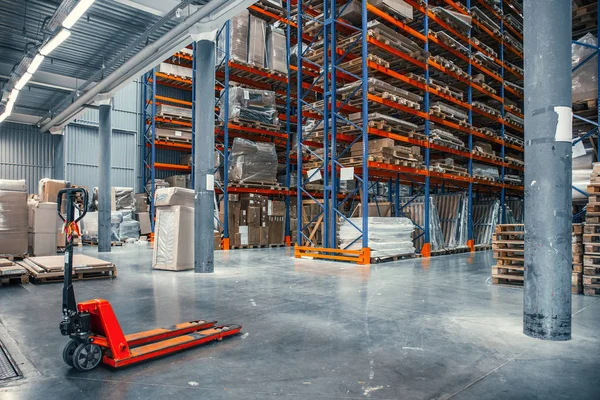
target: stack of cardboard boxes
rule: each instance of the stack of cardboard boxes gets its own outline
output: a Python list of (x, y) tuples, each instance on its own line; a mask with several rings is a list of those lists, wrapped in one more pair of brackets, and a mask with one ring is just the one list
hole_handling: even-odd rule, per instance
[(14, 255), (21, 256), (26, 254), (28, 250), (28, 246), (27, 227), (28, 223), (27, 202), (26, 186), (24, 180), (17, 181), (11, 180), (0, 180), (0, 255)]
[(277, 200), (269, 200), (267, 196), (251, 193), (247, 194), (228, 194), (228, 220), (225, 222), (225, 215), (222, 209), (220, 213), (220, 220), (222, 224), (228, 223), (231, 248), (236, 248), (250, 246), (256, 246), (279, 245), (284, 243), (285, 239), (285, 202)]
[[(67, 188), (71, 186), (70, 182), (62, 180), (55, 180), (47, 178), (44, 178), (39, 181), (38, 188), (39, 203), (56, 202), (58, 193), (61, 189)], [(61, 248), (66, 246), (66, 237), (62, 229), (62, 223), (59, 223), (57, 227), (56, 242), (56, 246)], [(64, 211), (64, 205), (63, 208)]]
[(28, 201), (29, 216), (28, 221), (28, 255), (41, 256), (56, 255), (57, 249), (57, 235), (62, 224), (57, 213), (57, 203), (49, 202), (45, 203), (41, 203), (34, 199)]

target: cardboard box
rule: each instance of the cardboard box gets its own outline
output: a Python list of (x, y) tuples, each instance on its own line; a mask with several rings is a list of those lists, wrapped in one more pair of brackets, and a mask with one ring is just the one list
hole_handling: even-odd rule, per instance
[(147, 235), (151, 233), (151, 224), (149, 212), (140, 212), (135, 214), (135, 219), (139, 222), (140, 226), (140, 234), (143, 235)]
[(152, 267), (156, 269), (180, 271), (194, 268), (194, 208), (177, 205), (161, 207), (157, 209), (157, 214), (155, 232), (155, 242), (153, 250), (153, 258)]
[(269, 229), (270, 228), (261, 226), (260, 229), (260, 244), (261, 246), (265, 245), (269, 245)]
[(269, 244), (283, 244), (285, 239), (285, 217), (275, 216), (269, 216), (268, 219), (268, 224), (267, 224), (269, 232)]
[[(368, 152), (370, 153), (375, 152), (383, 148), (388, 147), (394, 147), (395, 143), (394, 139), (386, 138), (382, 138), (380, 139), (368, 140)], [(353, 156), (358, 155), (362, 155), (362, 146), (363, 144), (361, 140), (352, 145), (350, 151)]]
[(169, 206), (173, 206), (178, 205), (188, 207), (194, 207), (195, 194), (194, 190), (176, 187), (174, 188), (165, 188), (157, 189), (155, 193), (155, 207)]
[(239, 236), (240, 240), (239, 245), (242, 246), (246, 246), (250, 243), (248, 242), (249, 238), (249, 227), (247, 226), (239, 226)]
[(29, 207), (28, 214), (29, 218), (28, 226), (28, 230), (33, 233), (48, 233), (56, 235), (59, 229), (63, 225), (57, 213), (57, 203), (51, 202), (46, 203), (29, 203)]
[(261, 227), (248, 226), (248, 245), (260, 245), (261, 233)]
[(29, 238), (29, 245), (28, 254), (35, 256), (52, 256), (56, 255), (57, 249), (56, 243), (58, 238), (56, 238), (57, 232), (55, 231), (50, 233), (37, 233), (31, 232), (28, 234)]
[[(392, 214), (392, 207), (393, 207), (392, 203), (386, 202), (379, 202), (375, 203), (368, 203), (368, 217), (390, 217)], [(362, 204), (359, 203), (357, 207), (356, 213), (358, 218), (362, 216)]]
[(170, 187), (174, 187), (187, 188), (187, 179), (186, 175), (176, 175), (165, 178), (167, 179), (165, 180), (169, 183)]
[(237, 247), (241, 246), (241, 236), (239, 232), (237, 232), (233, 234), (230, 234), (230, 246), (234, 246)]
[(261, 207), (251, 206), (247, 208), (247, 212), (248, 226), (255, 227), (260, 227), (261, 225)]
[(267, 215), (270, 216), (285, 216), (286, 209), (284, 201), (279, 201), (269, 200), (268, 202), (268, 206)]
[(248, 58), (248, 63), (258, 67), (264, 68), (266, 44), (266, 22), (263, 20), (252, 15), (250, 15), (249, 23)]
[(214, 250), (221, 250), (221, 235), (219, 231), (214, 231)]
[(243, 209), (240, 211), (239, 225), (242, 226), (247, 226), (248, 224), (248, 215), (247, 210)]
[(11, 255), (22, 255), (27, 253), (28, 249), (28, 217), (27, 194), (23, 192), (8, 191), (0, 190), (0, 254)]
[(70, 183), (68, 181), (54, 180), (48, 178), (44, 178), (39, 181), (38, 189), (39, 201), (42, 202), (57, 202), (57, 197), (59, 190), (65, 188), (70, 187)]

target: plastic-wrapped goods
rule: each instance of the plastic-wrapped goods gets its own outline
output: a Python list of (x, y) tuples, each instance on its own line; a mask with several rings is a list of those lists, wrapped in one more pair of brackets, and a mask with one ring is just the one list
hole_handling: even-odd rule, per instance
[[(169, 188), (169, 184), (163, 179), (155, 179), (155, 191), (156, 193), (159, 189), (168, 188)], [(145, 187), (147, 193), (150, 193), (151, 191), (151, 184), (149, 183), (147, 183)]]
[(162, 188), (156, 191), (155, 196), (155, 207), (172, 206), (176, 205), (180, 205), (188, 207), (194, 207), (195, 197), (195, 191), (191, 189), (175, 187), (171, 188)]
[[(24, 179), (18, 180), (14, 180), (0, 179), (0, 190), (5, 191), (27, 192), (27, 187), (26, 182)], [(56, 199), (53, 200), (56, 201)]]
[(398, 15), (413, 20), (413, 9), (411, 5), (402, 0), (369, 0), (369, 3), (376, 7), (381, 9), (389, 13)]
[[(402, 217), (368, 217), (368, 239), (371, 250), (371, 257), (385, 257), (415, 253), (415, 249), (412, 240), (412, 234), (414, 229), (414, 225), (410, 219)], [(339, 232), (340, 248), (356, 250), (362, 248), (361, 231), (355, 227), (362, 227), (362, 218), (352, 218), (343, 221), (340, 225)]]
[(255, 182), (273, 183), (278, 182), (276, 181), (278, 163), (277, 154), (273, 143), (255, 142), (240, 138), (235, 138), (231, 150), (229, 157), (229, 181), (242, 183), (250, 181)]
[[(93, 211), (89, 211), (80, 222), (81, 235), (83, 240), (94, 243), (98, 243), (98, 212)], [(121, 212), (111, 212), (111, 242), (120, 242), (120, 226), (123, 221), (123, 216)]]
[(286, 52), (286, 38), (284, 32), (279, 29), (270, 26), (267, 31), (266, 44), (266, 68), (283, 73), (287, 73)]
[(191, 108), (175, 106), (163, 104), (161, 104), (156, 107), (156, 114), (162, 116), (174, 116), (180, 118), (188, 119), (192, 119), (192, 110)]
[(135, 198), (133, 188), (129, 187), (113, 187), (112, 189), (114, 192), (114, 198), (116, 210), (133, 210), (135, 207)]
[[(274, 125), (278, 125), (279, 123), (275, 100), (275, 93), (271, 91), (243, 88), (235, 86), (229, 88), (229, 119), (237, 118), (245, 120), (254, 121)], [(225, 120), (225, 107), (220, 103), (221, 118)], [(221, 96), (222, 100), (226, 96)]]
[[(28, 216), (27, 195), (25, 191), (20, 191), (0, 190), (0, 254), (5, 254), (22, 255), (27, 253), (28, 247), (28, 238), (27, 234), (28, 226)], [(12, 187), (12, 184), (6, 184), (5, 187)]]
[[(597, 82), (598, 78), (597, 73), (598, 58), (595, 54), (593, 57), (574, 72), (572, 78), (572, 98), (573, 102), (584, 100), (594, 99), (598, 97), (597, 89)], [(594, 49), (574, 44), (572, 45), (572, 68), (574, 68), (596, 51)], [(576, 41), (593, 46), (597, 46), (598, 40), (592, 33), (588, 33)]]
[(138, 221), (129, 219), (131, 220), (125, 220), (120, 224), (119, 229), (119, 236), (122, 241), (126, 241), (129, 239), (138, 240), (140, 236), (140, 224)]
[(256, 17), (254, 15), (250, 15), (249, 24), (248, 58), (248, 63), (261, 68), (265, 68), (266, 40), (266, 21)]
[[(239, 61), (246, 63), (248, 60), (248, 48), (249, 26), (249, 11), (245, 9), (229, 20), (230, 24), (229, 57), (230, 60)], [(226, 31), (224, 28), (217, 38), (217, 53), (215, 59), (216, 64), (219, 65), (223, 60), (226, 47)]]

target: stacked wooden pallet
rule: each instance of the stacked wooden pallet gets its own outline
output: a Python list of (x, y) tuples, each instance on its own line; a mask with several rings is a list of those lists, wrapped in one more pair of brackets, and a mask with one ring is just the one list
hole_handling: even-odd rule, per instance
[(572, 294), (579, 294), (583, 293), (583, 256), (584, 252), (583, 241), (583, 236), (584, 228), (583, 224), (573, 224), (572, 235)]
[[(25, 269), (34, 283), (39, 283), (62, 282), (64, 277), (64, 256), (46, 256), (44, 257), (29, 257), (17, 263)], [(72, 274), (73, 280), (81, 280), (111, 278), (115, 278), (117, 273), (115, 265), (109, 262), (84, 255), (77, 254), (73, 256), (73, 272)]]
[(11, 283), (15, 283), (19, 284), (28, 283), (28, 276), (26, 270), (12, 261), (4, 258), (0, 258), (0, 286), (7, 285)]
[(492, 247), (496, 263), (492, 268), (492, 283), (499, 285), (522, 286), (524, 281), (524, 224), (503, 224), (501, 225), (496, 225), (496, 229), (492, 239)]
[(590, 185), (588, 186), (589, 200), (586, 213), (586, 223), (584, 228), (583, 241), (584, 250), (583, 265), (583, 291), (585, 295), (590, 295), (595, 296), (600, 295), (600, 164), (595, 164), (590, 179)]
[[(523, 224), (505, 224), (501, 225), (496, 225), (496, 230), (492, 242), (492, 246), (496, 263), (492, 268), (492, 283), (501, 285), (522, 286), (524, 281), (524, 237), (525, 233)], [(572, 294), (582, 293), (582, 284), (585, 280), (582, 276), (583, 268), (583, 237), (585, 237), (582, 224), (573, 224), (572, 233), (573, 252), (572, 271)], [(599, 261), (600, 264), (600, 253), (598, 253)]]

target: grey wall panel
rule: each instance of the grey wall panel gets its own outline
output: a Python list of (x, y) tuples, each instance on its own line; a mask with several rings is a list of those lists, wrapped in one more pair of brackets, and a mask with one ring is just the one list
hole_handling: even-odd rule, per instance
[(114, 110), (137, 113), (139, 107), (140, 85), (139, 81), (134, 81), (115, 94), (114, 101)]
[(53, 169), (53, 137), (49, 134), (41, 134), (38, 129), (34, 126), (4, 122), (0, 126), (0, 179), (26, 179), (29, 193), (37, 193), (37, 188), (39, 180), (46, 177), (52, 177)]

